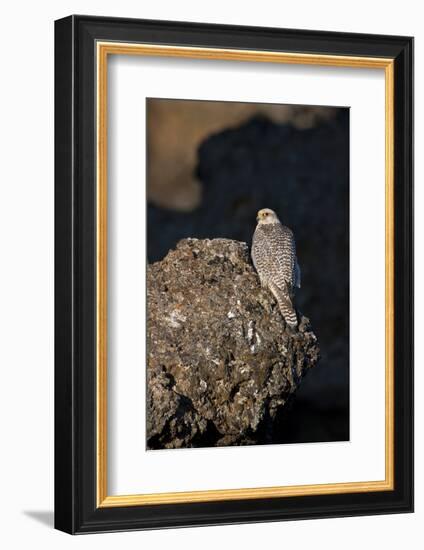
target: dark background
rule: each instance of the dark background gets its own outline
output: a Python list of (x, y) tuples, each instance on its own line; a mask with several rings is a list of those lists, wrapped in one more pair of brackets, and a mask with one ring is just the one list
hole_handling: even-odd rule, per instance
[[(276, 123), (262, 114), (251, 117), (237, 126), (210, 135), (199, 144), (195, 172), (202, 185), (202, 201), (193, 211), (185, 212), (160, 207), (148, 200), (148, 261), (153, 262), (161, 259), (184, 237), (208, 238), (223, 237), (247, 242), (250, 247), (258, 209), (266, 207), (274, 209), (283, 223), (292, 229), (296, 238), (298, 259), (302, 273), (302, 287), (297, 293), (296, 303), (299, 310), (310, 319), (321, 348), (321, 359), (317, 367), (309, 372), (283, 418), (279, 443), (349, 440), (349, 109), (335, 107), (331, 116), (317, 121), (309, 128), (298, 129), (290, 123)], [(150, 119), (151, 128), (155, 128), (154, 120)]]

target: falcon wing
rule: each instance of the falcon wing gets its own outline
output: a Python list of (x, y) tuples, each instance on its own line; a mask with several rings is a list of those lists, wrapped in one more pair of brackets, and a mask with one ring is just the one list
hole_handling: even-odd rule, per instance
[(295, 274), (294, 281), (295, 281), (294, 286), (298, 288), (301, 288), (301, 271), (296, 257), (294, 269)]

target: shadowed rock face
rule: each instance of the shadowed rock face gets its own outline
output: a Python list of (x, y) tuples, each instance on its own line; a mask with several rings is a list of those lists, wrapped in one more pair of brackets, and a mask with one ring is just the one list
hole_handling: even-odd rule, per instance
[(284, 407), (307, 371), (317, 363), (319, 356), (318, 343), (307, 318), (301, 317), (299, 327), (293, 330), (286, 325), (271, 294), (260, 286), (259, 279), (250, 261), (247, 244), (225, 239), (204, 240), (184, 239), (163, 260), (148, 266), (148, 326), (147, 445), (149, 449), (272, 443), (278, 441), (278, 427)]

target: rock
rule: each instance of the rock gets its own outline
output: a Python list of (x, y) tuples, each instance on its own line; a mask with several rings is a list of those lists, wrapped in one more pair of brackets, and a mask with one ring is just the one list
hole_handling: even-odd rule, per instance
[(148, 326), (147, 445), (149, 449), (232, 445), (274, 442), (278, 418), (307, 371), (317, 363), (319, 356), (318, 343), (307, 318), (302, 316), (297, 330), (286, 325), (271, 294), (260, 286), (259, 279), (250, 261), (248, 248), (245, 243), (224, 239), (202, 240), (185, 238), (163, 260), (148, 266)]

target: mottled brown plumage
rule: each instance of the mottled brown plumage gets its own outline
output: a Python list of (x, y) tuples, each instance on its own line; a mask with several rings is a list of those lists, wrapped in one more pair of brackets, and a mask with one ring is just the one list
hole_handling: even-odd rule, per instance
[(269, 209), (263, 209), (258, 212), (258, 224), (253, 236), (252, 249), (252, 260), (260, 278), (262, 286), (269, 289), (277, 300), (281, 313), (288, 324), (292, 326), (297, 326), (297, 316), (293, 304), (295, 287), (300, 287), (300, 270), (297, 262), (294, 235), (288, 227), (282, 225), (275, 213)]

